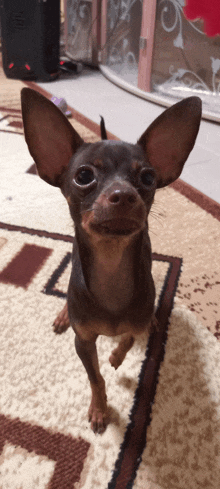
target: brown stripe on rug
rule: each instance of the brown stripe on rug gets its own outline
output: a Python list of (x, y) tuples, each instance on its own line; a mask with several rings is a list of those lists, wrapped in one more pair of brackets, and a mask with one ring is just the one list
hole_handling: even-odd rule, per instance
[(190, 185), (180, 179), (178, 179), (169, 186), (173, 188), (179, 192), (190, 200), (195, 203), (207, 212), (220, 221), (220, 205), (209, 197), (208, 197)]
[(24, 244), (22, 248), (18, 253), (4, 269), (0, 273), (0, 282), (7, 284), (11, 284), (22, 287), (27, 288), (29, 284), (40, 269), (44, 264), (44, 263), (50, 255), (53, 250), (46, 248), (28, 244)]
[[(0, 456), (3, 462), (5, 457), (10, 461), (13, 457), (18, 457), (20, 466), (22, 465), (22, 461), (27, 460), (32, 453), (32, 466), (39, 464), (39, 459), (44, 460), (45, 466), (48, 461), (48, 466), (53, 460), (53, 474), (49, 481), (49, 485), (50, 489), (72, 489), (79, 481), (83, 467), (83, 463), (86, 457), (90, 444), (81, 439), (75, 440), (70, 436), (66, 436), (60, 433), (51, 433), (41, 427), (22, 422), (18, 419), (12, 420), (0, 414)], [(14, 486), (13, 480), (11, 487)], [(4, 479), (4, 472), (2, 474)]]

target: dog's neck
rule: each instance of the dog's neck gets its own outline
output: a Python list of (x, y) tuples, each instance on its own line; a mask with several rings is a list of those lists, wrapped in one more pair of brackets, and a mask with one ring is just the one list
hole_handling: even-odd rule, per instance
[(90, 251), (87, 269), (85, 272), (89, 290), (98, 302), (100, 306), (112, 313), (116, 314), (127, 307), (133, 298), (135, 287), (135, 269), (138, 243), (140, 240), (140, 232), (138, 236), (118, 238), (105, 239), (94, 236), (90, 237)]

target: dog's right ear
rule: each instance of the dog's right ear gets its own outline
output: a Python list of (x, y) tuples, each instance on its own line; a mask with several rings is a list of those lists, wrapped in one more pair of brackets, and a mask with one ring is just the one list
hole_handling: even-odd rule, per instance
[(59, 187), (61, 183), (61, 177), (67, 168), (71, 157), (84, 142), (61, 111), (53, 103), (37, 92), (28, 88), (23, 88), (21, 92), (22, 115), (23, 119), (25, 138), (31, 155), (36, 163), (38, 172), (40, 177), (50, 184)]
[(149, 162), (151, 166), (155, 169), (157, 178), (157, 188), (163, 187), (175, 181), (180, 176), (185, 162), (194, 146), (198, 132), (200, 124), (202, 112), (202, 103), (199, 97), (192, 96), (184, 99), (167, 109), (158, 117), (152, 123), (139, 139), (138, 144), (142, 146)]

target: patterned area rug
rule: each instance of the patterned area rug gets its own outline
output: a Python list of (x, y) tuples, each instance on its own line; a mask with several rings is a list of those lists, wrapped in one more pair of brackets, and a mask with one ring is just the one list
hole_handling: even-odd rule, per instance
[[(24, 141), (20, 107), (20, 90), (24, 85), (21, 81), (7, 80), (1, 71), (0, 112), (1, 164), (0, 197), (0, 391), (0, 489), (58, 488), (63, 489), (131, 489), (195, 489), (220, 487), (220, 343), (220, 269), (219, 264), (220, 206), (181, 181), (157, 192), (150, 219), (150, 229), (153, 251), (153, 271), (157, 293), (157, 315), (162, 327), (160, 332), (148, 339), (143, 335), (128, 354), (121, 367), (114, 373), (108, 361), (109, 353), (116, 343), (114, 338), (98, 337), (98, 349), (101, 371), (106, 381), (110, 423), (103, 435), (95, 435), (90, 429), (87, 419), (90, 391), (85, 371), (75, 352), (73, 332), (69, 329), (62, 336), (55, 336), (52, 327), (53, 320), (64, 304), (70, 271), (71, 246), (73, 229), (66, 203), (58, 189), (48, 186), (35, 174), (32, 161)], [(73, 118), (69, 120), (87, 141), (99, 140), (99, 127), (71, 108)], [(27, 84), (51, 97), (32, 83)]]

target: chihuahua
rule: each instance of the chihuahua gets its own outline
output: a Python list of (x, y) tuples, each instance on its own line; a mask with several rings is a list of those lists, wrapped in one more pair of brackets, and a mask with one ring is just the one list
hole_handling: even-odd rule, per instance
[(135, 144), (112, 140), (105, 140), (93, 143), (85, 143), (67, 119), (55, 105), (37, 92), (25, 87), (21, 93), (23, 121), (26, 141), (30, 152), (36, 164), (39, 176), (49, 184), (60, 188), (68, 203), (75, 230), (72, 258), (72, 270), (68, 290), (68, 320), (75, 333), (75, 347), (88, 375), (92, 393), (88, 416), (94, 432), (102, 433), (106, 429), (107, 417), (107, 400), (104, 380), (99, 368), (96, 346), (96, 340), (99, 335), (115, 336), (120, 335), (119, 345), (112, 352), (109, 359), (111, 364), (115, 369), (119, 367), (132, 346), (137, 335), (156, 327), (154, 312), (155, 298), (155, 288), (151, 272), (151, 246), (148, 231), (148, 216), (153, 202), (156, 189), (166, 186), (177, 179), (195, 143), (201, 119), (201, 100), (197, 97), (189, 97), (167, 109), (152, 123)]

